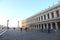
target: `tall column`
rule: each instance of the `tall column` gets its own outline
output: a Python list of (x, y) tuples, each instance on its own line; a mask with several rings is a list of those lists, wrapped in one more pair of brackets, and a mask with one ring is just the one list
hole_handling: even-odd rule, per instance
[(57, 22), (55, 22), (56, 30), (58, 30), (58, 27)]
[(32, 28), (33, 30), (33, 26), (32, 24)]
[(18, 28), (19, 26), (19, 20), (18, 22)]
[(53, 29), (52, 23), (50, 23), (51, 25), (51, 29)]
[(44, 20), (44, 15), (43, 17), (43, 22)]
[(40, 27), (41, 27), (39, 23), (39, 29), (40, 31)]
[(47, 30), (48, 28), (48, 23), (46, 23), (47, 25)]
[(54, 18), (57, 18), (57, 15), (55, 10), (54, 13)]
[(35, 26), (35, 24), (33, 28), (34, 30)]
[(40, 24), (40, 29), (42, 29), (42, 24)]
[(46, 14), (46, 16), (46, 21), (48, 18)]
[(59, 11), (59, 18), (60, 16), (60, 9)]
[(37, 30), (37, 26), (36, 24), (36, 28)]
[(38, 31), (40, 28), (38, 23), (38, 25)]
[(9, 20), (7, 20), (7, 29), (9, 26)]
[(53, 28), (52, 23), (50, 23), (51, 27), (52, 30)]
[(37, 25), (37, 31), (38, 29), (38, 23)]
[(43, 23), (43, 30), (45, 30), (45, 25)]
[(51, 16), (49, 16), (51, 20), (52, 16), (51, 13), (48, 14)]
[(39, 17), (37, 17), (38, 19), (38, 23), (39, 21)]
[(33, 24), (31, 28), (33, 29)]

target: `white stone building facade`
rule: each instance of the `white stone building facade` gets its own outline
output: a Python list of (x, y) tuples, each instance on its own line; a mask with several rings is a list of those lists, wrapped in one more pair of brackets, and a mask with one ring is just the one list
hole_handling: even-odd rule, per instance
[(30, 17), (26, 19), (27, 27), (29, 27), (33, 29), (39, 29), (37, 30), (42, 29), (44, 30), (49, 28), (48, 27), (52, 28), (51, 29), (59, 30), (60, 28), (60, 4), (56, 4), (58, 5), (55, 5), (39, 13), (37, 13), (37, 14)]

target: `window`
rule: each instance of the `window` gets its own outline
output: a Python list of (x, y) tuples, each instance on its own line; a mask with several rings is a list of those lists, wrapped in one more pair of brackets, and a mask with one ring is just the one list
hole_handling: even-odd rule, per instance
[(52, 18), (54, 18), (54, 13), (52, 11), (51, 14)]
[(40, 22), (40, 18), (39, 16), (39, 20)]
[(56, 13), (57, 17), (59, 17), (59, 10), (57, 10)]
[(41, 20), (43, 20), (43, 16), (41, 16)]
[(47, 16), (49, 20), (49, 12), (47, 15)]
[(44, 15), (44, 20), (46, 20), (46, 15)]

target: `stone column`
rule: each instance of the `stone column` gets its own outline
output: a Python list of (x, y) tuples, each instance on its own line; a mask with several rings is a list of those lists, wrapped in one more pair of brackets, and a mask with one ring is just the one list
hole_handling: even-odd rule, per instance
[(33, 26), (32, 24), (32, 28), (33, 30)]
[(9, 28), (9, 20), (7, 20), (7, 28)]
[(45, 25), (43, 23), (43, 30), (45, 30)]
[(36, 23), (35, 25), (35, 30), (36, 28)]
[(60, 9), (59, 11), (59, 18), (60, 16)]
[(48, 30), (48, 23), (46, 23), (47, 27)]
[(34, 24), (33, 28), (33, 30), (35, 26)]
[(39, 17), (37, 17), (37, 22), (39, 22)]
[(40, 23), (40, 29), (42, 29), (42, 25)]
[(44, 15), (43, 17), (43, 22), (44, 20)]
[(38, 23), (37, 25), (37, 31), (38, 29)]
[(51, 13), (49, 13), (50, 17), (49, 15), (50, 19), (52, 18)]
[(54, 13), (54, 18), (57, 18), (57, 15), (55, 10)]
[[(39, 26), (39, 31), (41, 26)], [(40, 24), (39, 24), (40, 25)]]
[(48, 20), (47, 14), (46, 16), (46, 20)]
[(51, 27), (52, 30), (53, 28), (52, 23), (50, 23)]
[(18, 22), (18, 28), (19, 26), (19, 20)]
[(56, 30), (58, 30), (58, 27), (57, 22), (55, 22)]
[(39, 29), (39, 23), (38, 25), (38, 31)]

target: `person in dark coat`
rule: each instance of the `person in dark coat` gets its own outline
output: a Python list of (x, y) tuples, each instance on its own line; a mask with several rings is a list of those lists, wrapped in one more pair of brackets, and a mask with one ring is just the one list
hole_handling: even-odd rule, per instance
[(49, 25), (48, 29), (48, 33), (50, 33), (50, 29), (51, 29)]
[(22, 28), (19, 29), (22, 31)]
[(27, 33), (27, 29), (28, 29), (26, 26), (25, 30)]

